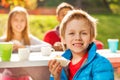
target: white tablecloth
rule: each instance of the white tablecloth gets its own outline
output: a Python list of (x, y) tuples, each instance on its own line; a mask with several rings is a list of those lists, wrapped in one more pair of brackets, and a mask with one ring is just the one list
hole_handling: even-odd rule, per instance
[(107, 58), (120, 58), (120, 51), (119, 49), (116, 53), (112, 53), (109, 49), (100, 49), (102, 50), (97, 50), (98, 53), (103, 56)]
[(7, 68), (20, 67), (27, 67), (40, 66), (47, 66), (48, 64), (48, 62), (51, 58), (51, 56), (60, 55), (64, 52), (51, 52), (53, 53), (49, 56), (42, 56), (40, 52), (32, 52), (34, 53), (30, 53), (29, 59), (25, 61), (20, 61), (17, 52), (16, 54), (12, 54), (11, 59), (11, 61), (7, 62), (2, 62), (1, 60), (0, 64), (0, 68)]

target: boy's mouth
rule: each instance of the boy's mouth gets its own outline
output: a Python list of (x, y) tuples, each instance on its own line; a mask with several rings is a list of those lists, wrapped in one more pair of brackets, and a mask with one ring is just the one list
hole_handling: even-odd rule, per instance
[(82, 43), (74, 43), (73, 46), (78, 47), (80, 47), (84, 44)]

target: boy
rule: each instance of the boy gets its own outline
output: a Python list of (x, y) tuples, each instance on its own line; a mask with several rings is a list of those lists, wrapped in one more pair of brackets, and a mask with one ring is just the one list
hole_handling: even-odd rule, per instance
[[(43, 40), (46, 42), (50, 43), (53, 47), (55, 50), (59, 51), (60, 50), (61, 51), (62, 50), (61, 41), (59, 34), (59, 24), (56, 28), (55, 26), (55, 29), (48, 31), (45, 35)], [(62, 3), (57, 7), (56, 11), (57, 19), (59, 22), (60, 24), (63, 18), (67, 13), (68, 11), (73, 10), (73, 6), (67, 3), (64, 2)]]
[(96, 20), (88, 14), (85, 12), (81, 10), (74, 10), (72, 11), (71, 11), (66, 15), (61, 23), (60, 27), (60, 31), (61, 41), (64, 45), (65, 43), (65, 48), (66, 50), (62, 56), (70, 60), (70, 62), (68, 66), (64, 68), (62, 67), (58, 61), (54, 60), (50, 60), (48, 64), (49, 68), (49, 70), (53, 76), (54, 78), (54, 80), (114, 80), (114, 71), (112, 66), (110, 62), (105, 58), (101, 56), (97, 53), (96, 52), (96, 46), (94, 42), (92, 41), (95, 39), (96, 35)]

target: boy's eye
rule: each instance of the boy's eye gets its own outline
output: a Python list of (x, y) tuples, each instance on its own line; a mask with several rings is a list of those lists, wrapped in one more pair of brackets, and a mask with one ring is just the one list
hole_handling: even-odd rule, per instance
[(85, 32), (81, 33), (84, 35), (87, 35), (87, 33)]
[(72, 32), (70, 33), (69, 34), (69, 35), (73, 35), (75, 33)]

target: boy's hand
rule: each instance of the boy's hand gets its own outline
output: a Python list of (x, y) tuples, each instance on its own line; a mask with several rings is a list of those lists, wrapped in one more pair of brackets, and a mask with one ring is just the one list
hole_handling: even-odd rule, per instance
[(60, 76), (62, 68), (63, 67), (59, 64), (61, 63), (56, 60), (50, 60), (48, 63), (49, 70), (53, 76), (55, 80), (60, 80)]

